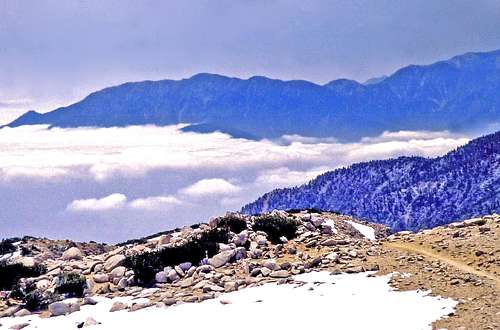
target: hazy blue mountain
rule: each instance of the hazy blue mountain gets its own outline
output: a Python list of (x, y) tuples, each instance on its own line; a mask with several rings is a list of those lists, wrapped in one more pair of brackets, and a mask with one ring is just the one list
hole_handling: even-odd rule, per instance
[(198, 74), (188, 79), (135, 82), (108, 88), (91, 94), (80, 102), (43, 114), (30, 111), (8, 125), (12, 127), (33, 124), (46, 124), (62, 127), (93, 126), (103, 127), (150, 124), (163, 125), (182, 123), (195, 124), (187, 130), (206, 132), (219, 130), (246, 137), (273, 138), (286, 134), (321, 137), (335, 137), (348, 140), (379, 134), (385, 130), (440, 130), (465, 131), (479, 128), (492, 122), (500, 122), (500, 50), (486, 53), (470, 53), (425, 66), (408, 66), (381, 80), (367, 84), (345, 79), (335, 80), (322, 86), (306, 81), (284, 81), (262, 77), (253, 77), (246, 80), (211, 74)]
[(396, 230), (429, 228), (459, 220), (500, 211), (500, 131), (477, 139), (441, 157), (431, 159), (418, 157), (409, 157), (361, 163), (323, 174), (306, 184), (298, 187), (275, 190), (262, 196), (254, 202), (243, 207), (242, 212), (249, 214), (255, 214), (275, 209), (282, 210), (312, 208), (334, 211), (363, 218), (386, 225)]

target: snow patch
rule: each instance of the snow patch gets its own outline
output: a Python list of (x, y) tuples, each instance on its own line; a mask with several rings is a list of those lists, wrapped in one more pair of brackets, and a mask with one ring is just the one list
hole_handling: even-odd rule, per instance
[(376, 240), (374, 227), (373, 229), (372, 227), (366, 225), (360, 224), (359, 223), (347, 220), (344, 220), (351, 225), (364, 236), (368, 239), (371, 240)]
[[(26, 329), (71, 329), (90, 316), (102, 323), (89, 329), (140, 329), (158, 327), (180, 327), (194, 329), (234, 329), (236, 325), (238, 329), (254, 329), (258, 325), (265, 324), (265, 328), (296, 329), (302, 328), (375, 329), (401, 329), (414, 330), (431, 329), (432, 322), (452, 312), (457, 302), (453, 300), (430, 296), (426, 292), (418, 291), (395, 292), (388, 283), (391, 275), (375, 277), (368, 277), (368, 273), (331, 275), (327, 272), (313, 272), (296, 276), (297, 280), (304, 281), (305, 285), (298, 287), (292, 284), (282, 285), (268, 284), (221, 295), (218, 299), (208, 300), (201, 303), (189, 303), (166, 308), (151, 307), (134, 312), (122, 311), (110, 313), (109, 309), (114, 301), (121, 301), (130, 305), (133, 302), (145, 302), (127, 297), (111, 299), (100, 297), (95, 298), (99, 303), (94, 306), (82, 306), (81, 310), (69, 315), (44, 319), (33, 316), (0, 319), (0, 323), (6, 327), (26, 322), (31, 324)], [(225, 300), (232, 303), (223, 305), (220, 300)], [(253, 321), (248, 322), (247, 315), (252, 315)]]

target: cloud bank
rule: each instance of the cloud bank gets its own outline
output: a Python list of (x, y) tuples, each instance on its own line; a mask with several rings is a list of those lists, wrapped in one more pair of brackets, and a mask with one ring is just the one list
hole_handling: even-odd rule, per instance
[(137, 126), (122, 128), (104, 128), (48, 129), (42, 125), (0, 129), (0, 197), (3, 201), (0, 216), (0, 232), (4, 237), (28, 235), (114, 242), (201, 221), (229, 210), (237, 210), (243, 205), (272, 189), (305, 183), (323, 172), (358, 162), (407, 155), (416, 155), (430, 157), (441, 155), (467, 142), (470, 138), (443, 132), (387, 132), (377, 137), (365, 138), (355, 143), (341, 143), (328, 139), (313, 139), (295, 136), (287, 136), (275, 141), (237, 139), (221, 133), (200, 134), (180, 131), (181, 125), (167, 127)]

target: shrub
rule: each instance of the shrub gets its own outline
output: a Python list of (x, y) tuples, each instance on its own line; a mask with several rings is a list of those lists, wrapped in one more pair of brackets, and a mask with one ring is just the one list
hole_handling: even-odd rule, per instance
[(0, 255), (2, 255), (14, 252), (16, 249), (13, 243), (19, 240), (20, 239), (11, 238), (13, 239), (4, 239), (0, 241)]
[(41, 265), (37, 265), (33, 267), (28, 267), (21, 264), (15, 263), (11, 264), (4, 262), (0, 262), (0, 290), (11, 290), (17, 283), (21, 278), (36, 277), (40, 276), (46, 272), (45, 266)]
[(232, 232), (237, 234), (246, 229), (247, 229), (247, 224), (246, 220), (237, 216), (233, 215), (226, 215), (226, 216), (218, 218), (216, 221), (216, 226), (220, 228), (224, 228), (231, 231)]
[(268, 239), (274, 244), (280, 244), (280, 237), (284, 236), (288, 239), (292, 239), (296, 237), (296, 232), (300, 223), (296, 219), (283, 217), (279, 215), (271, 214), (267, 215), (262, 215), (257, 217), (254, 223), (253, 228), (254, 231), (263, 231), (268, 235)]
[(70, 297), (82, 297), (85, 289), (87, 287), (86, 280), (85, 276), (75, 273), (65, 273), (58, 276), (56, 282), (55, 292), (62, 294), (65, 294)]
[(135, 279), (138, 284), (146, 286), (153, 283), (156, 273), (160, 271), (165, 267), (170, 266), (174, 266), (186, 261), (197, 265), (206, 255), (212, 256), (218, 252), (218, 243), (228, 243), (228, 230), (221, 228), (216, 228), (209, 231), (204, 232), (198, 237), (192, 237), (185, 244), (171, 247), (166, 247), (158, 251), (154, 251), (127, 257), (125, 262), (125, 266), (134, 270)]
[(25, 283), (17, 284), (10, 293), (10, 297), (16, 299), (23, 301), (24, 307), (31, 311), (34, 311), (47, 306), (51, 303), (60, 299), (58, 296), (48, 291), (43, 292), (43, 291), (36, 289), (35, 282)]

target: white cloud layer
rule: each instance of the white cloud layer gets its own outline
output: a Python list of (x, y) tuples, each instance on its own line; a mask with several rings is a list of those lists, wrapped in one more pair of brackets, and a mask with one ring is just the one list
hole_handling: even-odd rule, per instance
[(181, 132), (180, 126), (160, 127), (149, 126), (118, 128), (47, 129), (42, 126), (0, 129), (0, 197), (2, 204), (0, 215), (0, 234), (5, 237), (27, 235), (115, 242), (142, 236), (170, 228), (202, 221), (230, 210), (238, 210), (245, 204), (275, 188), (299, 185), (326, 171), (358, 162), (406, 155), (437, 156), (466, 143), (469, 138), (444, 132), (387, 132), (377, 137), (364, 139), (355, 143), (340, 143), (334, 140), (288, 136), (276, 141), (236, 139), (221, 133), (202, 134)]
[(241, 188), (223, 179), (219, 178), (213, 178), (209, 179), (203, 179), (181, 190), (180, 192), (185, 195), (197, 197), (212, 195), (230, 195), (239, 192)]
[(127, 198), (124, 194), (116, 193), (105, 197), (97, 199), (95, 198), (74, 200), (66, 207), (70, 211), (104, 211), (121, 208), (126, 204)]
[(117, 210), (126, 208), (130, 209), (147, 211), (158, 210), (163, 210), (170, 207), (183, 204), (180, 200), (173, 196), (154, 196), (143, 198), (134, 199), (129, 202), (127, 196), (121, 193), (115, 193), (101, 198), (80, 199), (72, 201), (66, 208), (68, 211), (77, 212), (88, 212)]
[[(234, 170), (247, 168), (272, 169), (294, 165), (310, 168), (325, 166), (330, 168), (355, 162), (404, 155), (436, 156), (467, 142), (467, 137), (453, 135), (446, 132), (408, 132), (386, 133), (376, 138), (366, 138), (357, 143), (318, 142), (313, 144), (314, 139), (288, 139), (288, 145), (281, 145), (268, 140), (256, 141), (236, 139), (221, 133), (202, 134), (181, 132), (178, 126), (161, 127), (147, 126), (135, 126), (124, 128), (109, 128), (47, 129), (43, 126), (26, 126), (17, 128), (4, 128), (0, 130), (0, 178), (7, 179), (13, 177), (25, 176), (42, 178), (89, 176), (96, 180), (106, 180), (115, 175), (122, 175), (134, 177), (143, 176), (150, 171), (168, 169), (172, 170), (185, 169), (193, 170), (210, 168), (223, 169), (229, 167)], [(204, 189), (203, 185), (217, 185), (218, 182), (206, 181), (193, 188), (193, 192)], [(233, 189), (225, 183), (219, 182), (223, 185), (222, 189)]]

